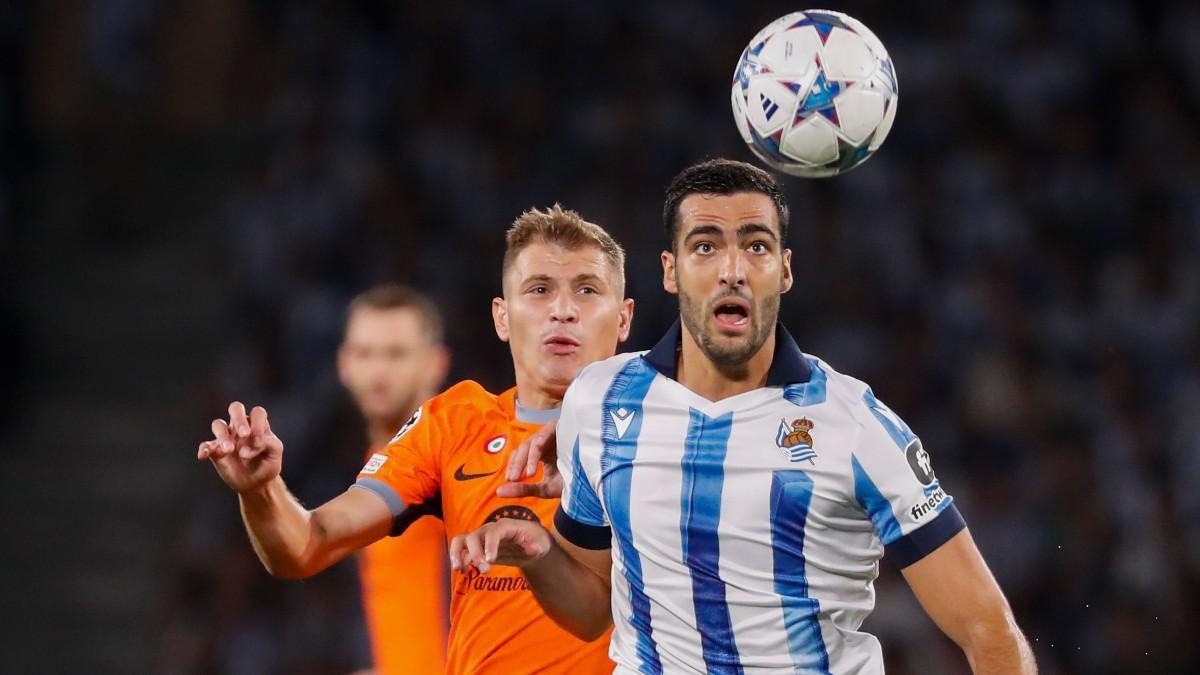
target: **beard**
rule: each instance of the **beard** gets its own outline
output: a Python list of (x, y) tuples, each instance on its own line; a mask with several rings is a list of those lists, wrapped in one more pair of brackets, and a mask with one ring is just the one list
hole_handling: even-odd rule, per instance
[[(679, 298), (682, 321), (706, 357), (721, 370), (735, 370), (744, 366), (762, 347), (774, 330), (780, 306), (780, 294), (771, 294), (756, 302), (737, 292), (725, 293), (711, 300), (707, 303), (686, 293), (679, 284)], [(747, 300), (751, 306), (750, 320), (751, 326), (747, 335), (740, 337), (721, 337), (713, 324), (714, 310), (726, 298), (735, 296)]]

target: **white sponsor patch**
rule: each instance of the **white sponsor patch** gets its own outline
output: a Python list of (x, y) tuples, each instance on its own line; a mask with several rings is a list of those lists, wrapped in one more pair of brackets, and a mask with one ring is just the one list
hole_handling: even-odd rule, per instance
[(931, 514), (936, 513), (939, 505), (949, 497), (940, 486), (930, 492), (925, 500), (915, 505), (909, 510), (909, 514), (913, 521), (919, 522)]
[(362, 474), (374, 474), (378, 472), (388, 458), (384, 455), (376, 453), (372, 455), (361, 471)]

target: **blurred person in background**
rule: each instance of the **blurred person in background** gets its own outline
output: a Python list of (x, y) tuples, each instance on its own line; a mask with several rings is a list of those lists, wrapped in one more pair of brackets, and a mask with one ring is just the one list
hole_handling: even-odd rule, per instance
[[(255, 407), (249, 414), (239, 401), (229, 405), (229, 420), (213, 420), (214, 440), (199, 444), (198, 459), (210, 459), (224, 481), (238, 493), (243, 519), (259, 559), (275, 577), (306, 578), (385, 536), (401, 534), (420, 515), (440, 514), (450, 537), (500, 519), (521, 519), (549, 524), (558, 504), (554, 499), (500, 497), (496, 491), (506, 481), (501, 469), (512, 450), (544, 424), (556, 420), (565, 389), (585, 365), (612, 355), (629, 333), (634, 301), (624, 298), (624, 251), (603, 229), (556, 205), (548, 211), (526, 211), (509, 229), (502, 273), (503, 297), (493, 298), (492, 311), (497, 336), (510, 345), (517, 385), (497, 396), (471, 381), (461, 382), (417, 408), (382, 452), (372, 454), (353, 488), (310, 512), (289, 493), (280, 476), (284, 444), (271, 430), (265, 408)], [(608, 631), (586, 642), (561, 629), (543, 612), (518, 570), (505, 576), (465, 574), (455, 578), (446, 671), (456, 673), (609, 673), (614, 666), (608, 657)]]
[[(443, 343), (443, 321), (437, 309), (427, 297), (407, 286), (388, 284), (369, 289), (352, 300), (347, 316), (344, 339), (337, 354), (338, 378), (351, 395), (364, 419), (369, 446), (366, 456), (383, 451), (392, 435), (443, 382), (449, 367), (449, 353)], [(419, 518), (406, 528), (404, 537), (388, 537), (362, 549), (359, 573), (375, 671), (384, 675), (439, 672), (444, 669), (448, 621), (448, 592), (444, 529), (436, 517)]]

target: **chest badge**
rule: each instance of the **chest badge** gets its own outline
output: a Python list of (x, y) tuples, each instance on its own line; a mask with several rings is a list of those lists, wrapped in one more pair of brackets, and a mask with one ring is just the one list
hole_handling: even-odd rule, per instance
[(814, 442), (810, 432), (815, 424), (807, 418), (801, 418), (790, 423), (782, 418), (776, 439), (777, 446), (783, 450), (789, 461), (794, 462), (808, 461), (814, 465), (817, 454), (813, 448)]

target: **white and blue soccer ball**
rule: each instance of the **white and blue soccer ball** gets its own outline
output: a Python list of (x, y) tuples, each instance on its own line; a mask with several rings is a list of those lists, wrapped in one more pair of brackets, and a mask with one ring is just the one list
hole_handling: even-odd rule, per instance
[(846, 172), (864, 162), (880, 147), (891, 128), (896, 113), (898, 90), (895, 69), (882, 42), (862, 23), (845, 14), (826, 10), (808, 10), (789, 14), (770, 23), (753, 38), (739, 59), (732, 84), (732, 110), (741, 136), (755, 155), (779, 171), (802, 177), (826, 177)]

